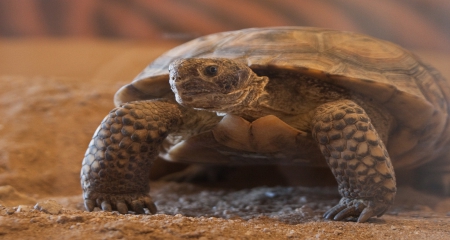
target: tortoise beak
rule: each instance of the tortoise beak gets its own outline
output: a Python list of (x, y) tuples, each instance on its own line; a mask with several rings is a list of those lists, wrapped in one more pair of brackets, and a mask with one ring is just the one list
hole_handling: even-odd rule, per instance
[(177, 102), (183, 105), (188, 104), (194, 101), (193, 97), (198, 93), (198, 91), (202, 89), (196, 82), (198, 81), (192, 80), (192, 75), (187, 70), (186, 72), (186, 67), (183, 67), (183, 63), (186, 63), (186, 60), (182, 59), (179, 59), (172, 62), (169, 66), (169, 82), (171, 89), (175, 96)]

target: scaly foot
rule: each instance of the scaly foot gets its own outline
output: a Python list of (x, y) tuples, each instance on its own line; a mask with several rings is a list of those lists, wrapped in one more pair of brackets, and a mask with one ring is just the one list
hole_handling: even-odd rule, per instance
[(382, 202), (377, 202), (370, 200), (355, 199), (351, 199), (343, 197), (337, 205), (327, 211), (323, 216), (326, 219), (335, 220), (340, 221), (338, 220), (343, 220), (350, 217), (357, 217), (359, 223), (366, 222), (371, 216), (380, 216), (388, 209), (390, 205)]
[(88, 211), (93, 211), (96, 206), (100, 207), (104, 211), (110, 211), (117, 210), (119, 213), (124, 214), (128, 213), (129, 210), (133, 211), (138, 214), (142, 214), (146, 212), (144, 208), (147, 208), (151, 214), (155, 214), (158, 211), (150, 196), (145, 193), (134, 193), (114, 194), (106, 193), (88, 192), (85, 193), (84, 202), (85, 206)]

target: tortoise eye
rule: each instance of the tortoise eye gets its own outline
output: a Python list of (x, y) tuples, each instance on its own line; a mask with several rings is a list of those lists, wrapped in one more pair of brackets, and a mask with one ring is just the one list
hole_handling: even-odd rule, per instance
[(211, 66), (207, 66), (205, 69), (205, 74), (212, 77), (217, 75), (218, 71), (218, 66), (214, 65), (209, 65)]

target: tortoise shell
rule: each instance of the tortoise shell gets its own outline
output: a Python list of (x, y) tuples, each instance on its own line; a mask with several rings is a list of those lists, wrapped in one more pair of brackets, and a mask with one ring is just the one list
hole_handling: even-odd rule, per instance
[(396, 124), (386, 144), (395, 167), (415, 167), (442, 155), (450, 136), (450, 127), (447, 123), (448, 120), (450, 89), (446, 81), (436, 70), (422, 62), (417, 56), (392, 43), (360, 34), (326, 29), (303, 27), (278, 27), (274, 28), (258, 28), (219, 33), (198, 38), (172, 49), (155, 60), (129, 84), (120, 89), (115, 96), (115, 105), (131, 101), (169, 97), (173, 97), (169, 83), (168, 67), (172, 61), (182, 58), (211, 58), (216, 57), (233, 59), (246, 64), (255, 71), (269, 68), (275, 71), (294, 71), (312, 76), (321, 80), (363, 95), (369, 101), (373, 101), (384, 106), (395, 117)]

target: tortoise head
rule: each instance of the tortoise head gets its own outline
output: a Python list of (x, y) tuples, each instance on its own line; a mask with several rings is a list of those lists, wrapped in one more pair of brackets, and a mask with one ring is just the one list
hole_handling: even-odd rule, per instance
[[(190, 58), (186, 59), (180, 59), (173, 62), (169, 67), (170, 77), (170, 83), (172, 90), (175, 94), (177, 102), (185, 106), (213, 111), (226, 112), (238, 105), (248, 104), (249, 98), (254, 98), (255, 83), (260, 79), (249, 67), (242, 63), (230, 59), (220, 58)], [(258, 86), (261, 92), (264, 86)]]

